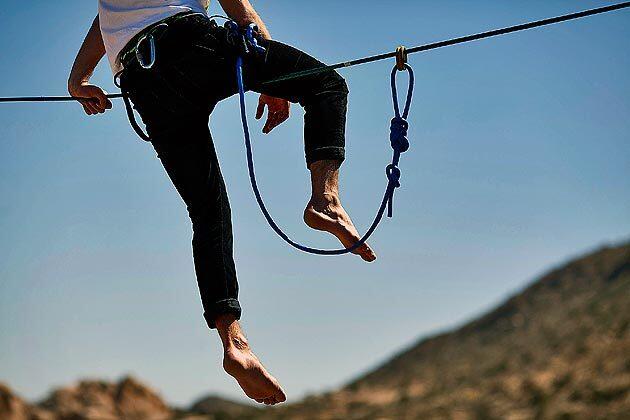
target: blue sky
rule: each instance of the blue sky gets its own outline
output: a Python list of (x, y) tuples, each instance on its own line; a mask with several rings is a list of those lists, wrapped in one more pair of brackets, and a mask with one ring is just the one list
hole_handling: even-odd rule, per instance
[[(354, 257), (325, 258), (303, 255), (285, 246), (267, 227), (250, 193), (236, 101), (231, 98), (216, 109), (211, 124), (233, 208), (236, 256), (246, 332), (262, 360), (283, 383), (291, 399), (341, 384), (424, 335), (456, 325), (491, 307), (558, 262), (604, 243), (624, 240), (630, 231), (630, 49), (630, 12), (624, 11), (566, 24), (412, 56), (418, 82), (410, 120), (412, 149), (402, 157), (403, 187), (397, 192), (395, 218), (385, 221), (371, 243), (380, 256), (371, 266)], [(0, 105), (0, 378), (28, 398), (40, 398), (52, 387), (84, 377), (115, 378), (130, 372), (158, 388), (169, 401), (184, 404), (210, 391), (240, 398), (240, 390), (220, 369), (220, 342), (204, 325), (191, 262), (190, 228), (186, 212), (150, 146), (135, 138), (119, 101), (111, 112), (95, 119), (83, 115), (76, 104)], [(327, 63), (390, 50), (401, 43), (410, 46), (606, 4), (602, 1), (334, 1), (302, 2), (281, 0), (254, 3), (276, 38), (306, 50)], [(0, 13), (0, 95), (64, 94), (68, 69), (96, 10), (96, 1), (56, 1), (7, 2)], [(343, 70), (351, 89), (348, 131), (348, 160), (344, 166), (342, 198), (360, 229), (370, 223), (386, 182), (383, 170), (390, 156), (387, 134), (392, 112), (388, 81), (392, 61)], [(263, 192), (274, 215), (292, 235), (317, 246), (335, 246), (336, 242), (303, 226), (300, 215), (309, 193), (301, 140), (301, 111), (295, 107), (292, 119), (266, 138), (260, 134), (261, 123), (254, 123), (257, 166)], [(108, 65), (103, 62), (93, 80), (114, 92)], [(255, 96), (249, 95), (250, 115), (255, 111)]]

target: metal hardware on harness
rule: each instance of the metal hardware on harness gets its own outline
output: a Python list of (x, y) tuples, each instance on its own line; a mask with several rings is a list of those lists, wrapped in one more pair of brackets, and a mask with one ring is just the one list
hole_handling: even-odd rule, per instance
[(406, 69), (406, 65), (408, 60), (408, 55), (406, 47), (402, 46), (398, 46), (396, 50), (396, 67), (398, 71), (403, 71)]
[[(137, 42), (134, 48), (134, 54), (141, 68), (148, 70), (154, 67), (157, 59), (157, 52), (156, 41), (162, 37), (170, 27), (166, 21), (155, 26), (147, 33), (142, 36)], [(149, 45), (149, 54), (148, 61), (145, 56), (143, 45), (147, 41)]]
[(229, 20), (225, 22), (224, 26), (227, 30), (227, 39), (229, 43), (238, 49), (240, 56), (247, 56), (253, 53), (261, 55), (266, 53), (266, 49), (259, 45), (256, 35), (258, 34), (258, 27), (253, 23), (251, 23), (245, 27), (240, 27), (236, 22)]
[[(156, 59), (156, 51), (155, 38), (152, 33), (143, 36), (139, 39), (137, 44), (135, 48), (135, 55), (138, 62), (141, 67), (146, 70), (150, 69), (154, 66)], [(148, 63), (145, 59), (144, 55), (141, 51), (141, 45), (147, 40), (149, 44), (149, 58)]]

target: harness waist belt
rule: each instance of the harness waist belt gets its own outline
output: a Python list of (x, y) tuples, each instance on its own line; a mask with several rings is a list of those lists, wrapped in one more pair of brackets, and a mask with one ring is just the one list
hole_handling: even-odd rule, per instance
[(138, 61), (136, 52), (141, 45), (143, 40), (147, 39), (150, 35), (158, 39), (165, 35), (169, 25), (186, 18), (194, 16), (199, 16), (208, 17), (205, 15), (197, 12), (187, 11), (166, 18), (160, 21), (150, 25), (134, 36), (125, 46), (119, 55), (121, 66), (126, 67), (133, 62)]

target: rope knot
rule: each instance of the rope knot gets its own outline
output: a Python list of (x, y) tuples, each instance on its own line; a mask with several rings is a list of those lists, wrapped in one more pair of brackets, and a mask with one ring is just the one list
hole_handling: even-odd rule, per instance
[(410, 145), (409, 141), (407, 137), (408, 133), (409, 124), (405, 118), (399, 117), (394, 117), (391, 122), (390, 133), (390, 140), (391, 146), (395, 152), (402, 153), (406, 152), (409, 149)]
[(238, 49), (239, 55), (244, 56), (251, 54), (249, 53), (264, 54), (267, 50), (259, 44), (256, 36), (258, 33), (258, 27), (253, 23), (241, 28), (236, 22), (230, 20), (225, 23), (227, 42)]
[(392, 163), (386, 167), (386, 175), (389, 180), (389, 184), (388, 189), (386, 194), (387, 210), (387, 215), (390, 219), (393, 215), (393, 208), (394, 194), (395, 190), (401, 186), (400, 182), (401, 172), (396, 164)]
[(386, 168), (386, 173), (387, 177), (394, 187), (394, 188), (398, 188), (401, 186), (400, 181), (401, 176), (401, 172), (397, 165), (393, 164), (389, 164)]

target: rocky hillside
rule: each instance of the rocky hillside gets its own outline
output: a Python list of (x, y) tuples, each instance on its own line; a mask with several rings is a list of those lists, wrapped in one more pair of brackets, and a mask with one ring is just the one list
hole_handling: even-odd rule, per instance
[(0, 420), (161, 419), (174, 418), (192, 420), (299, 419), (462, 419), (628, 419), (630, 411), (630, 244), (613, 248), (606, 248), (555, 269), (494, 310), (454, 331), (423, 340), (398, 355), (377, 369), (359, 378), (338, 391), (308, 398), (301, 402), (273, 409), (258, 409), (210, 396), (183, 410), (170, 409), (151, 389), (128, 377), (116, 384), (101, 382), (81, 382), (76, 386), (55, 391), (42, 403), (29, 405), (0, 384)]
[(28, 404), (5, 385), (0, 384), (0, 420), (167, 420), (171, 419), (190, 420), (217, 420), (250, 418), (260, 411), (255, 407), (234, 402), (215, 396), (208, 396), (194, 403), (190, 408), (182, 409), (169, 407), (155, 391), (134, 378), (127, 377), (116, 383), (101, 381), (82, 381), (74, 386), (54, 390), (45, 400), (35, 404)]
[(630, 419), (630, 244), (614, 248), (606, 248), (551, 271), (526, 289), (494, 310), (454, 331), (423, 340), (372, 372), (356, 380), (337, 392), (310, 398), (299, 404), (268, 412), (262, 418), (311, 419), (619, 419)]
[(154, 391), (132, 378), (125, 378), (115, 384), (102, 381), (82, 381), (75, 386), (58, 389), (54, 391), (43, 401), (37, 404), (30, 405), (25, 403), (6, 386), (0, 386), (0, 420), (61, 420), (88, 419), (111, 420), (121, 419), (138, 420), (144, 419), (165, 420), (172, 417), (172, 411)]

